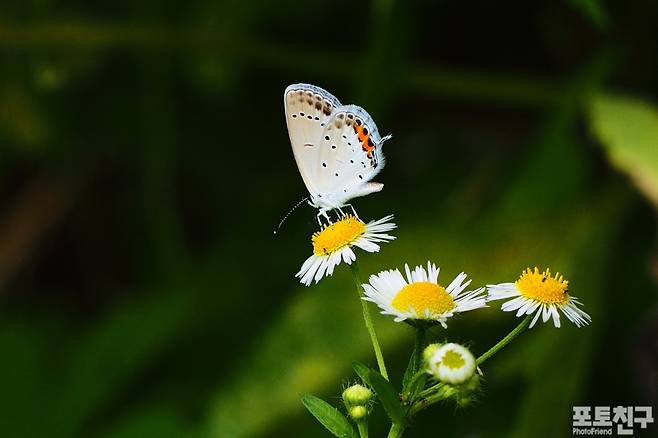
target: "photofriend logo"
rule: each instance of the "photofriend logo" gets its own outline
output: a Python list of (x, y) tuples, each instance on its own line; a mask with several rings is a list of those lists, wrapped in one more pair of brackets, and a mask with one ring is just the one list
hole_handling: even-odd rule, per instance
[(642, 429), (647, 429), (648, 425), (654, 422), (653, 413), (653, 408), (650, 406), (596, 406), (592, 408), (591, 406), (573, 406), (572, 431), (573, 435), (579, 435), (596, 436), (600, 435), (619, 436), (634, 435), (634, 427), (637, 426)]

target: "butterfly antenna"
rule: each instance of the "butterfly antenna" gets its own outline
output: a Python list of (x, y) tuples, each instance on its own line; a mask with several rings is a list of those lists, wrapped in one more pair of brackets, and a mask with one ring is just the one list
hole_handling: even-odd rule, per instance
[(379, 145), (381, 145), (385, 142), (391, 139), (392, 137), (392, 135), (388, 134), (390, 135), (387, 135), (380, 139)]
[(305, 202), (311, 197), (307, 196), (304, 198), (295, 205), (287, 212), (273, 232), (275, 236), (281, 228), (283, 224), (291, 214), (294, 211), (301, 205)]

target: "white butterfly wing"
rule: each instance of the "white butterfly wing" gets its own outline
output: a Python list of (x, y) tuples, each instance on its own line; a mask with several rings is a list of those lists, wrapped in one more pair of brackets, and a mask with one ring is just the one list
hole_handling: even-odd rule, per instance
[(353, 105), (346, 105), (336, 108), (323, 128), (320, 141), (319, 162), (319, 175), (316, 179), (318, 184), (317, 188), (320, 193), (324, 193), (339, 204), (344, 204), (350, 199), (381, 190), (384, 185), (370, 182), (381, 170), (385, 163), (382, 147), (383, 142), (376, 125), (370, 115), (363, 108)]
[(284, 103), (287, 127), (295, 159), (302, 178), (310, 194), (315, 197), (319, 192), (321, 174), (320, 169), (320, 154), (322, 133), (336, 107), (340, 106), (338, 99), (328, 92), (313, 85), (300, 83), (291, 85), (286, 88), (284, 95)]

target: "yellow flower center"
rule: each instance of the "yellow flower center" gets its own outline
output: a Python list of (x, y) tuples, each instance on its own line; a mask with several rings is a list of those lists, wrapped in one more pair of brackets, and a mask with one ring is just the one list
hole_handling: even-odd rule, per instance
[(350, 244), (363, 234), (366, 229), (366, 225), (361, 221), (352, 215), (347, 215), (338, 221), (329, 225), (325, 225), (321, 230), (313, 234), (312, 238), (313, 252), (316, 256), (320, 256), (330, 254), (341, 248)]
[(455, 308), (454, 300), (446, 291), (443, 287), (431, 282), (416, 282), (408, 285), (401, 289), (392, 301), (392, 306), (396, 309), (402, 312), (408, 311), (414, 309), (418, 317), (422, 318), (427, 309), (431, 315), (437, 315), (442, 314)]
[(569, 302), (568, 285), (568, 281), (564, 280), (563, 276), (558, 273), (552, 277), (549, 269), (544, 270), (541, 274), (536, 266), (533, 271), (529, 268), (524, 272), (516, 282), (516, 286), (524, 297), (538, 301), (544, 304), (565, 304)]
[(445, 354), (442, 359), (442, 364), (447, 367), (453, 369), (460, 369), (465, 365), (465, 361), (461, 355), (453, 350), (448, 350)]

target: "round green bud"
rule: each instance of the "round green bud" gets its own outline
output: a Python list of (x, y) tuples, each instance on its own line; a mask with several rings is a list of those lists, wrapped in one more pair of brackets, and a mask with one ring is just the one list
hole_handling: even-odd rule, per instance
[(424, 350), (423, 353), (423, 360), (427, 367), (428, 365), (430, 360), (433, 356), (436, 351), (441, 347), (440, 343), (429, 344)]
[(461, 390), (464, 392), (474, 392), (478, 390), (480, 386), (480, 378), (479, 376), (476, 372), (471, 378), (461, 385)]
[(474, 399), (475, 398), (471, 395), (466, 395), (468, 396), (457, 396), (456, 399), (457, 405), (461, 408), (465, 408), (469, 406), (473, 403)]
[(361, 405), (358, 405), (353, 407), (349, 409), (349, 414), (352, 419), (356, 421), (358, 421), (366, 417), (368, 412), (367, 411), (366, 407)]
[(342, 397), (344, 401), (347, 406), (357, 406), (364, 405), (372, 398), (373, 394), (371, 390), (361, 385), (357, 384), (351, 386), (344, 390)]

